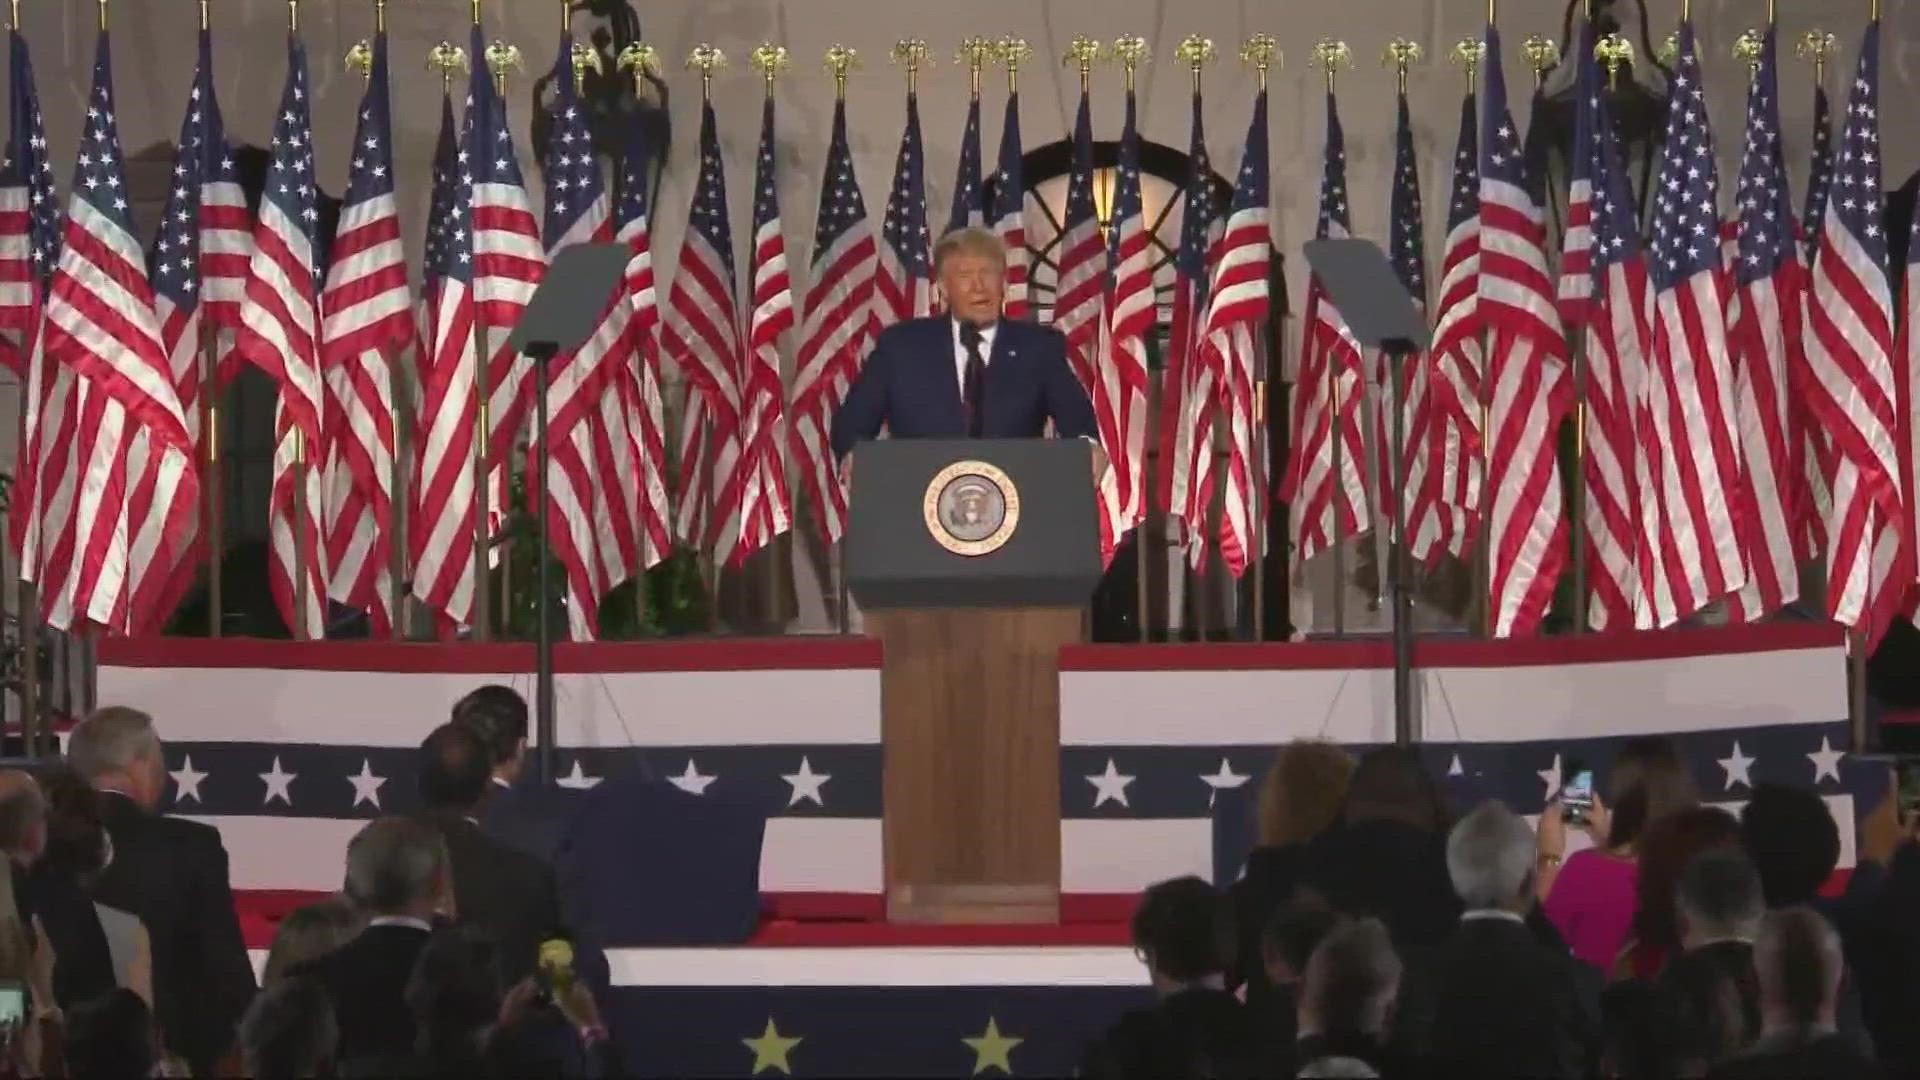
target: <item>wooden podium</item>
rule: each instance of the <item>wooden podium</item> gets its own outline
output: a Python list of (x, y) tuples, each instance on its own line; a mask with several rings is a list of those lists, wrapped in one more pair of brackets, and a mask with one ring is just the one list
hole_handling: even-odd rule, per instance
[(846, 556), (849, 586), (865, 611), (869, 632), (882, 641), (883, 801), (888, 919), (893, 921), (947, 923), (1047, 923), (1059, 920), (1060, 838), (1058, 654), (1061, 646), (1081, 640), (1085, 602), (1100, 573), (1087, 447), (1079, 441), (902, 441), (869, 442), (858, 451)]

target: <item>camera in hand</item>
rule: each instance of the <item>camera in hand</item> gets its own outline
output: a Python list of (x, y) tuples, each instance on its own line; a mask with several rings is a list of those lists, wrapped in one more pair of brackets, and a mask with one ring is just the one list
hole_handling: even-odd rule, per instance
[(1594, 779), (1592, 770), (1582, 762), (1575, 760), (1569, 762), (1566, 771), (1568, 778), (1562, 787), (1560, 794), (1563, 819), (1571, 824), (1582, 825), (1586, 823), (1593, 804), (1593, 785)]

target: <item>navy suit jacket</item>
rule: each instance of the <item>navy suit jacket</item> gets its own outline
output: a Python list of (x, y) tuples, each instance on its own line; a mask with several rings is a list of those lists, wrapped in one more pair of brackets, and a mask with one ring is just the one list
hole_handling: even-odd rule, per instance
[[(953, 321), (947, 317), (909, 319), (882, 332), (834, 418), (830, 440), (836, 458), (843, 458), (861, 441), (876, 438), (884, 425), (894, 438), (966, 438), (969, 431), (956, 369)], [(1065, 338), (1055, 330), (1005, 318), (997, 326), (984, 376), (983, 438), (1030, 438), (1042, 436), (1049, 418), (1062, 438), (1096, 437), (1095, 417), (1089, 398), (1068, 365)]]

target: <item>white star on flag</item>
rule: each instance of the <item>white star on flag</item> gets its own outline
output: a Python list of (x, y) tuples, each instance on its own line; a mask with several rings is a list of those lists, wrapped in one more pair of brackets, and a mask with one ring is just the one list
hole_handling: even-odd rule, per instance
[(788, 807), (796, 806), (804, 799), (811, 799), (818, 806), (824, 807), (824, 801), (821, 792), (822, 785), (830, 779), (832, 775), (812, 772), (808, 757), (804, 755), (796, 774), (783, 774), (781, 778), (792, 786)]
[(176, 804), (190, 798), (198, 802), (202, 801), (199, 790), (201, 782), (207, 777), (207, 773), (194, 770), (190, 754), (184, 756), (181, 770), (168, 772), (176, 786), (175, 800)]
[(1822, 779), (1830, 779), (1836, 783), (1840, 782), (1839, 764), (1844, 756), (1844, 752), (1833, 749), (1828, 738), (1823, 735), (1819, 750), (1806, 754), (1815, 767), (1814, 783), (1818, 784)]
[(1744, 755), (1737, 740), (1734, 740), (1730, 757), (1718, 759), (1718, 764), (1725, 770), (1726, 776), (1725, 789), (1731, 791), (1736, 783), (1751, 788), (1749, 769), (1756, 759)]
[(717, 779), (717, 775), (701, 775), (694, 760), (689, 758), (682, 774), (668, 778), (673, 785), (691, 794), (698, 795), (703, 794), (707, 786)]
[(1118, 802), (1122, 806), (1131, 809), (1126, 787), (1135, 780), (1135, 776), (1118, 773), (1114, 759), (1109, 757), (1103, 774), (1089, 775), (1084, 778), (1095, 787), (1095, 795), (1093, 805), (1096, 809), (1110, 801)]
[(1545, 786), (1543, 801), (1551, 800), (1559, 791), (1563, 785), (1562, 766), (1562, 758), (1557, 752), (1553, 757), (1550, 766), (1546, 769), (1536, 771)]
[(284, 771), (279, 758), (276, 754), (272, 761), (271, 772), (256, 775), (266, 783), (266, 791), (263, 801), (263, 806), (270, 804), (273, 799), (278, 798), (291, 808), (290, 784), (298, 775)]
[(1446, 775), (1452, 777), (1459, 777), (1465, 775), (1463, 765), (1458, 753), (1454, 753), (1451, 758), (1449, 766)]
[(602, 777), (585, 775), (580, 760), (576, 758), (568, 775), (557, 778), (556, 783), (562, 787), (575, 790), (589, 790), (601, 782)]
[(371, 773), (369, 760), (364, 757), (360, 774), (347, 776), (347, 781), (353, 785), (355, 793), (352, 807), (358, 807), (363, 801), (371, 803), (375, 810), (382, 810), (379, 798), (379, 791), (387, 779)]
[(1219, 791), (1238, 788), (1245, 785), (1251, 774), (1240, 774), (1233, 772), (1229, 759), (1223, 756), (1218, 771), (1213, 774), (1204, 774), (1199, 778), (1212, 789), (1209, 794), (1209, 806), (1213, 806)]

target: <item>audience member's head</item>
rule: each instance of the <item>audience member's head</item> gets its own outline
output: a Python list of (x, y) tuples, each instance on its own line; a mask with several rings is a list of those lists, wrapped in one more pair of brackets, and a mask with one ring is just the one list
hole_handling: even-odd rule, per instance
[(1454, 826), (1447, 839), (1446, 859), (1453, 888), (1468, 910), (1495, 909), (1525, 914), (1534, 904), (1534, 870), (1536, 843), (1532, 828), (1503, 804), (1492, 800), (1483, 803)]
[(1758, 783), (1740, 815), (1744, 845), (1759, 874), (1768, 906), (1777, 908), (1806, 903), (1814, 899), (1837, 867), (1841, 852), (1840, 833), (1823, 799), (1812, 789), (1773, 782)]
[(435, 728), (421, 744), (421, 758), (417, 783), (425, 809), (456, 814), (470, 814), (483, 802), (490, 788), (493, 765), (487, 745), (472, 731), (452, 722)]
[(1664, 736), (1636, 736), (1625, 741), (1615, 755), (1609, 775), (1606, 804), (1609, 816), (1606, 846), (1617, 850), (1636, 846), (1650, 822), (1698, 803), (1698, 794), (1685, 761), (1673, 740)]
[(489, 749), (494, 775), (511, 784), (518, 778), (524, 759), (529, 730), (529, 710), (526, 700), (512, 688), (500, 685), (486, 685), (472, 691), (455, 703), (450, 718), (452, 722), (468, 729), (481, 738)]
[(68, 739), (67, 758), (72, 767), (96, 789), (118, 791), (148, 810), (155, 810), (163, 799), (167, 781), (162, 745), (150, 715), (121, 705), (99, 708), (76, 725)]
[(119, 988), (67, 1010), (64, 1032), (64, 1053), (68, 1076), (75, 1080), (108, 1079), (149, 1076), (159, 1055), (151, 1011), (140, 995), (127, 988)]
[(441, 835), (429, 825), (411, 818), (390, 817), (374, 820), (362, 828), (347, 845), (345, 894), (356, 906), (373, 916), (408, 916), (427, 920), (451, 906), (450, 860)]
[(1681, 948), (1675, 899), (1680, 875), (1693, 858), (1704, 851), (1739, 847), (1740, 825), (1727, 811), (1702, 805), (1686, 808), (1652, 821), (1637, 843), (1636, 908), (1632, 923), (1632, 934), (1639, 947), (1665, 955)]
[(304, 905), (288, 913), (277, 925), (262, 973), (262, 985), (272, 985), (303, 966), (337, 949), (355, 936), (365, 924), (360, 914), (344, 896), (336, 896)]
[(47, 843), (47, 803), (42, 790), (32, 775), (22, 770), (0, 769), (0, 852), (17, 862), (29, 865), (40, 857)]
[(1361, 758), (1350, 780), (1343, 809), (1343, 820), (1348, 824), (1376, 821), (1393, 821), (1429, 832), (1441, 832), (1449, 826), (1446, 802), (1431, 774), (1413, 749), (1401, 747), (1381, 747), (1370, 751)]
[(1316, 948), (1307, 966), (1298, 1003), (1298, 1033), (1302, 1038), (1312, 1035), (1333, 1037), (1383, 1034), (1403, 970), (1384, 924), (1371, 917), (1351, 922), (1335, 930)]
[(1766, 910), (1760, 877), (1745, 853), (1737, 848), (1715, 848), (1695, 856), (1682, 871), (1675, 895), (1682, 944), (1689, 950), (1720, 941), (1753, 941)]
[(1156, 990), (1166, 993), (1208, 982), (1222, 983), (1231, 957), (1235, 935), (1228, 899), (1210, 883), (1196, 876), (1187, 876), (1157, 883), (1146, 890), (1131, 922), (1133, 946), (1149, 968)]
[(403, 994), (417, 1027), (420, 1053), (444, 1064), (465, 1060), (479, 1061), (482, 1034), (500, 1013), (501, 997), (487, 950), (463, 933), (444, 933), (435, 936), (420, 953)]
[(56, 765), (39, 772), (38, 782), (46, 800), (46, 843), (41, 862), (86, 882), (105, 869), (112, 858), (111, 842), (102, 817), (101, 796), (77, 771), (64, 765)]
[(1811, 908), (1797, 906), (1768, 913), (1763, 919), (1755, 950), (1754, 961), (1761, 994), (1762, 1023), (1764, 1032), (1802, 1031), (1820, 1024), (1831, 1028), (1836, 1022), (1837, 1001), (1843, 970), (1843, 955), (1840, 941), (1830, 922)]
[(1318, 895), (1309, 890), (1299, 890), (1272, 917), (1264, 929), (1261, 941), (1263, 964), (1270, 979), (1277, 985), (1294, 984), (1302, 978), (1313, 953), (1322, 941), (1346, 921), (1345, 917)]
[(1353, 770), (1352, 758), (1338, 745), (1321, 740), (1296, 740), (1280, 748), (1262, 783), (1258, 799), (1258, 843), (1269, 846), (1302, 845), (1338, 821)]
[(300, 1080), (331, 1075), (340, 1034), (331, 1000), (322, 984), (309, 977), (294, 977), (268, 983), (252, 1001), (239, 1024), (239, 1041), (246, 1075), (259, 1080)]
[(1759, 993), (1751, 967), (1736, 968), (1720, 963), (1695, 962), (1688, 956), (1670, 964), (1657, 981), (1650, 1021), (1655, 1032), (1660, 1074), (1682, 1077), (1704, 1076), (1720, 1063), (1740, 1053), (1759, 1032)]

